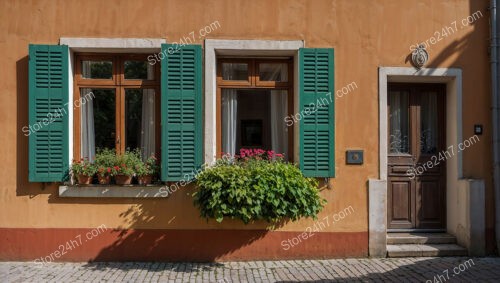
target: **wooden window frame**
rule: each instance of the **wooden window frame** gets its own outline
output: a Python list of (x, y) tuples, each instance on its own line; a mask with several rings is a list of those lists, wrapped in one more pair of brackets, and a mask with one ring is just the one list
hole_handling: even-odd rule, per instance
[[(80, 88), (107, 89), (115, 89), (115, 149), (118, 155), (125, 152), (125, 89), (154, 89), (155, 93), (155, 121), (158, 121), (155, 125), (155, 153), (160, 154), (161, 141), (160, 108), (161, 104), (160, 85), (160, 71), (159, 64), (154, 64), (154, 80), (124, 80), (124, 62), (128, 60), (143, 60), (147, 61), (148, 54), (108, 54), (80, 53), (75, 56), (74, 84), (73, 89), (73, 102), (81, 98)], [(113, 72), (112, 79), (88, 79), (82, 78), (81, 70), (82, 60), (101, 61), (112, 61), (113, 67)], [(73, 158), (77, 160), (81, 158), (81, 114), (80, 107), (73, 107), (73, 126), (74, 130), (73, 135)]]
[[(245, 58), (225, 58), (217, 60), (217, 72), (216, 115), (216, 158), (222, 158), (222, 144), (222, 89), (252, 89), (275, 90), (287, 90), (288, 116), (293, 115), (294, 111), (294, 88), (293, 65), (293, 59), (278, 59), (261, 57), (253, 59)], [(258, 63), (284, 63), (288, 64), (288, 82), (269, 82), (269, 84), (257, 84), (259, 73), (256, 72)], [(222, 80), (222, 63), (234, 63), (249, 62), (249, 80), (250, 84), (242, 84), (241, 81)], [(286, 154), (290, 162), (294, 161), (294, 126), (288, 126), (288, 152)]]
[(127, 54), (122, 56), (121, 56), (119, 64), (119, 76), (121, 85), (142, 86), (152, 86), (159, 85), (160, 78), (160, 68), (156, 68), (156, 64), (153, 65), (155, 69), (154, 72), (154, 80), (129, 79), (125, 79), (124, 75), (125, 69), (124, 65), (125, 61), (143, 61), (148, 62), (147, 57), (149, 55), (137, 54)]
[[(75, 66), (74, 79), (75, 84), (89, 84), (102, 86), (115, 85), (118, 79), (116, 75), (118, 73), (117, 66), (116, 57), (112, 55), (106, 55), (98, 54), (96, 55), (82, 54), (76, 56), (76, 62)], [(112, 79), (93, 79), (83, 78), (81, 73), (82, 67), (82, 61), (112, 61)]]
[[(217, 84), (225, 86), (244, 87), (251, 87), (254, 83), (255, 78), (254, 77), (254, 61), (250, 59), (238, 58), (231, 58), (229, 59), (221, 59), (217, 61)], [(238, 63), (247, 64), (248, 68), (248, 75), (247, 80), (224, 80), (222, 76), (222, 63)]]

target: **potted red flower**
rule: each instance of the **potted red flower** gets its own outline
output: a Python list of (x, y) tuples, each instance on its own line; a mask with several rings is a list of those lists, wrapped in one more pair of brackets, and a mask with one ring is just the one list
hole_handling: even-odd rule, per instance
[(113, 176), (117, 173), (114, 167), (116, 160), (116, 155), (114, 149), (98, 149), (97, 153), (95, 157), (95, 162), (97, 169), (98, 183), (104, 185), (109, 184), (112, 176)]
[(146, 185), (151, 184), (153, 176), (156, 174), (158, 168), (156, 156), (152, 155), (145, 161), (138, 162), (135, 167), (136, 174), (138, 179), (138, 183), (141, 185)]
[(125, 153), (116, 157), (116, 162), (113, 168), (116, 172), (115, 177), (115, 181), (117, 185), (128, 185), (130, 184), (135, 173), (134, 169), (136, 165), (140, 162), (140, 159), (136, 153), (131, 151), (126, 151)]
[(119, 185), (127, 185), (131, 184), (132, 178), (134, 174), (134, 171), (125, 164), (124, 163), (119, 166), (114, 166), (114, 170), (116, 171), (115, 180), (116, 184)]
[(73, 160), (71, 168), (73, 175), (76, 177), (78, 184), (87, 185), (92, 183), (92, 180), (94, 175), (97, 171), (95, 165), (90, 162), (85, 158), (84, 160), (83, 158), (79, 160)]
[(99, 166), (97, 170), (97, 175), (99, 184), (105, 185), (109, 184), (111, 180), (111, 176), (113, 175), (113, 171), (112, 167), (107, 167)]

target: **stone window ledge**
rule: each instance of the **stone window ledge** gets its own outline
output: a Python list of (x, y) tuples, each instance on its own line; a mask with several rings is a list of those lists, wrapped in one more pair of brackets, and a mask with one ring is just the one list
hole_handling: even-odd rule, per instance
[(128, 185), (123, 186), (113, 185), (64, 185), (59, 187), (59, 197), (93, 198), (165, 198), (169, 195), (165, 187), (166, 186), (154, 185), (143, 186), (139, 185)]

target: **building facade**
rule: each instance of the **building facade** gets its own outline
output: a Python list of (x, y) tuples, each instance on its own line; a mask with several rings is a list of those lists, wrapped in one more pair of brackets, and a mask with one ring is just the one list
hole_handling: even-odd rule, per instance
[[(322, 1), (35, 1), (4, 1), (1, 6), (0, 68), (2, 90), (0, 116), (2, 169), (0, 175), (0, 260), (70, 261), (145, 260), (194, 261), (386, 256), (388, 232), (448, 232), (473, 256), (495, 252), (492, 155), (488, 1), (457, 0), (367, 1)], [(191, 196), (196, 187), (185, 176), (202, 164), (211, 164), (225, 152), (233, 153), (249, 145), (277, 150), (299, 165), (305, 175), (317, 177), (326, 203), (317, 220), (303, 219), (271, 228), (264, 222), (245, 224), (235, 220), (214, 221), (201, 218)], [(137, 145), (150, 152), (161, 152), (162, 185), (145, 187), (91, 186), (83, 188), (64, 182), (71, 160), (93, 156), (99, 147), (114, 148), (119, 153)]]

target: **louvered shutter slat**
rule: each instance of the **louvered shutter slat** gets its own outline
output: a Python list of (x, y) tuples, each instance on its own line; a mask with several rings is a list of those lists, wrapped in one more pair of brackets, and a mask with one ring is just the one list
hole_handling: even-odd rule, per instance
[(62, 181), (67, 178), (69, 169), (68, 104), (69, 91), (68, 86), (68, 47), (55, 45), (29, 45), (29, 124), (31, 129), (29, 133), (29, 182), (53, 182)]
[(300, 80), (299, 103), (300, 112), (304, 114), (299, 126), (300, 130), (300, 167), (305, 176), (314, 177), (334, 177), (335, 171), (334, 163), (335, 159), (334, 148), (334, 56), (333, 49), (322, 49), (304, 48), (299, 51), (300, 57)]
[(169, 47), (176, 48), (176, 46), (166, 44), (162, 46), (162, 51), (167, 54), (166, 59), (162, 61), (162, 180), (167, 181), (177, 181), (190, 179), (195, 171), (202, 165), (202, 108), (201, 67), (202, 61), (200, 45), (187, 45), (171, 54), (167, 51)]

